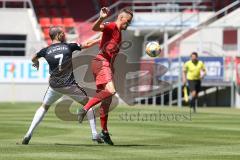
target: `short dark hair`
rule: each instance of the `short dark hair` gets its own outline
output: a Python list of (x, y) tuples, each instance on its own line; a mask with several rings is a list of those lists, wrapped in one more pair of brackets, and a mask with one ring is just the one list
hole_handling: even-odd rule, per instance
[(123, 13), (123, 12), (128, 14), (132, 16), (133, 18), (133, 13), (131, 9), (127, 8), (122, 9), (119, 13)]
[(192, 52), (191, 56), (194, 55), (197, 57), (198, 57), (198, 53), (196, 52)]
[(49, 31), (49, 35), (52, 41), (53, 40), (54, 40), (58, 34), (62, 33), (63, 31), (62, 32), (62, 27), (58, 26), (53, 26), (51, 27), (50, 27)]

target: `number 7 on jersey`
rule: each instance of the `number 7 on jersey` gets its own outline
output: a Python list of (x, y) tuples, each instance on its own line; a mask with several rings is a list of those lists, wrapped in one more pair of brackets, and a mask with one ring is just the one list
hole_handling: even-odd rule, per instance
[(58, 54), (57, 56), (56, 54), (54, 58), (57, 59), (59, 59), (59, 71), (61, 71), (61, 67), (63, 58), (63, 54)]

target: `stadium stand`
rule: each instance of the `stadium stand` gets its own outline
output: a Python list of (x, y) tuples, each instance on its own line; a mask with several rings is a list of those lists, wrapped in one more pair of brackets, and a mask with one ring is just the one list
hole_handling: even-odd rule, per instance
[[(223, 7), (231, 3), (231, 1), (229, 0), (223, 2), (219, 0), (215, 1), (207, 0), (201, 1), (197, 4), (193, 4), (192, 1), (178, 1), (170, 3), (166, 0), (158, 1), (152, 1), (150, 2), (142, 0), (140, 1), (126, 1), (106, 0), (102, 0), (98, 1), (94, 0), (88, 1), (81, 1), (81, 5), (75, 5), (80, 2), (76, 0), (71, 0), (66, 3), (66, 0), (33, 0), (34, 7), (37, 14), (39, 20), (44, 17), (45, 18), (55, 19), (56, 18), (68, 18), (68, 19), (72, 18), (71, 25), (65, 26), (65, 23), (60, 23), (60, 21), (67, 21), (63, 19), (59, 21), (58, 19), (59, 23), (50, 24), (52, 25), (59, 24), (64, 27), (66, 27), (66, 29), (70, 34), (74, 34), (76, 32), (74, 28), (76, 28), (79, 36), (81, 34), (80, 41), (84, 41), (94, 35), (90, 30), (92, 24), (90, 20), (98, 12), (101, 7), (106, 6), (110, 6), (110, 8), (115, 9), (117, 8), (118, 10), (125, 7), (129, 7), (133, 8), (135, 12), (153, 12), (152, 7), (156, 11), (166, 12), (172, 11), (170, 12), (182, 11), (190, 13), (198, 12), (199, 8), (202, 11), (215, 11), (219, 10)], [(50, 20), (51, 22), (55, 22), (55, 20)], [(192, 9), (185, 9), (190, 7)], [(195, 9), (196, 5), (198, 9)], [(81, 10), (81, 13), (78, 12)], [(46, 26), (42, 26), (43, 28)]]
[(73, 18), (70, 13), (70, 10), (67, 5), (66, 0), (33, 0), (34, 9), (35, 9), (39, 22), (45, 37), (46, 42), (47, 42), (49, 45), (51, 41), (50, 41), (48, 36), (46, 33), (46, 28), (48, 28), (51, 26), (59, 26), (64, 27), (68, 34), (76, 34), (75, 27), (75, 22)]
[[(28, 56), (32, 51), (41, 47), (44, 46), (43, 36), (37, 21), (33, 8), (32, 4), (30, 0), (15, 0), (17, 1), (12, 0), (8, 1), (8, 0), (1, 1), (0, 16), (1, 22), (0, 37), (1, 35), (0, 46), (1, 56)], [(32, 43), (27, 43), (30, 42)]]

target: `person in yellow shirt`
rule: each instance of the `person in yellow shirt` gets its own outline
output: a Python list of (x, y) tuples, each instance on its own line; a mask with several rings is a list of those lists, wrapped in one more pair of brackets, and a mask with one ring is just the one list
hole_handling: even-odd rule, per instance
[(183, 84), (186, 85), (188, 81), (188, 84), (191, 96), (190, 107), (193, 108), (193, 111), (196, 112), (196, 101), (198, 97), (198, 92), (200, 91), (201, 87), (201, 81), (204, 77), (206, 74), (206, 69), (204, 64), (202, 61), (198, 60), (198, 54), (195, 52), (194, 51), (191, 55), (191, 59), (184, 64), (183, 71)]

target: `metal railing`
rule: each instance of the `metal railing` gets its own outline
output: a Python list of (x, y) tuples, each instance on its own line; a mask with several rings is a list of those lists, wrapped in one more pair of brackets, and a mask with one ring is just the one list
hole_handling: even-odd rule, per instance
[(180, 14), (170, 20), (164, 24), (162, 28), (155, 29), (150, 32), (144, 36), (143, 46), (142, 55), (146, 54), (145, 53), (145, 49), (146, 43), (147, 43), (149, 38), (158, 32), (162, 32), (160, 31), (164, 32), (166, 27), (172, 26), (171, 23), (180, 19), (180, 28), (179, 26), (175, 26), (179, 29), (179, 27), (181, 31), (183, 28), (183, 25), (184, 27), (185, 28), (188, 26), (184, 26), (183, 24), (184, 24), (194, 18), (197, 18), (198, 20), (198, 24), (199, 22), (199, 13), (195, 13), (191, 16), (185, 20), (183, 20), (182, 15), (183, 17), (183, 13), (178, 13)]
[[(152, 103), (150, 104), (155, 105), (166, 106), (164, 105), (172, 106), (173, 104), (177, 104), (180, 108), (184, 99), (181, 95), (183, 94), (177, 95), (175, 99), (173, 97), (173, 93), (174, 91), (176, 95), (179, 91), (178, 90), (180, 89), (180, 92), (182, 92), (182, 83), (179, 79), (179, 78), (176, 79), (176, 74), (175, 76), (176, 71), (178, 73), (177, 77), (183, 78), (182, 77), (182, 72), (179, 72), (179, 68), (182, 68), (182, 62), (181, 60), (179, 66), (174, 67), (170, 67), (167, 73), (166, 74), (168, 73), (167, 77), (170, 77), (167, 79), (163, 78), (166, 76), (161, 76), (161, 80), (165, 81), (171, 84), (172, 84), (172, 88), (160, 94), (154, 96), (137, 98), (135, 100), (136, 103), (149, 105), (148, 100), (151, 99)], [(202, 87), (211, 88), (231, 87), (230, 88), (231, 92), (231, 96), (230, 103), (232, 108), (234, 105), (234, 90), (235, 84), (234, 80), (236, 79), (236, 69), (234, 63), (234, 59), (231, 60), (229, 64), (225, 64), (225, 59), (224, 59), (223, 63), (224, 62), (222, 66), (212, 66), (206, 69), (215, 70), (222, 70), (224, 71), (222, 77), (218, 77), (221, 79), (217, 80), (217, 79), (213, 80), (207, 79), (202, 81)], [(149, 84), (153, 86), (159, 83), (156, 82), (160, 80), (158, 76), (156, 76), (158, 68), (154, 66), (153, 76), (152, 74), (153, 79), (149, 79), (152, 84)], [(203, 91), (199, 93), (200, 97), (205, 95), (206, 93), (207, 92)], [(160, 104), (156, 104), (156, 100), (158, 97), (160, 100)], [(169, 66), (171, 66), (171, 61), (169, 61)], [(180, 107), (179, 104), (179, 100), (180, 102)], [(181, 87), (179, 88), (179, 84)], [(165, 97), (168, 96), (168, 98)]]
[[(200, 3), (205, 2), (212, 2), (209, 0), (171, 0), (173, 1), (165, 0), (133, 0), (120, 0), (108, 7), (111, 11), (112, 12), (111, 16), (106, 19), (106, 21), (111, 21), (115, 19), (119, 11), (124, 8), (129, 8), (133, 10), (133, 12), (159, 12), (159, 10), (165, 9), (166, 12), (177, 3), (179, 7), (179, 10), (176, 10), (176, 12), (180, 12), (179, 11), (192, 9), (205, 10), (207, 9), (206, 6), (199, 5)], [(92, 17), (81, 23), (83, 25), (80, 25), (77, 29), (79, 32), (80, 35), (81, 33), (86, 31), (86, 27), (84, 24), (90, 24), (97, 20), (99, 16), (99, 14), (97, 14)], [(185, 3), (190, 3), (193, 5), (189, 6), (184, 5), (184, 3)], [(90, 37), (94, 37), (96, 33), (92, 32), (92, 36)], [(164, 7), (160, 5), (165, 5), (165, 7)], [(91, 30), (91, 28), (87, 29), (87, 30)], [(178, 18), (180, 17), (175, 17)], [(183, 20), (183, 22), (182, 25), (184, 22)]]
[[(218, 42), (208, 41), (190, 41), (188, 42), (184, 42), (185, 48), (187, 47), (185, 46), (198, 46), (195, 48), (201, 48), (201, 50), (197, 49), (196, 51), (200, 53), (205, 56), (219, 56), (224, 57), (228, 54), (226, 54), (228, 50), (226, 50), (224, 49), (225, 45), (221, 44), (216, 43)], [(232, 52), (232, 55), (234, 52), (236, 56), (238, 54), (237, 45), (236, 43), (234, 49), (230, 50)], [(200, 46), (202, 47), (199, 47)]]
[[(36, 53), (42, 49), (44, 47), (46, 47), (46, 44), (42, 41), (23, 40), (0, 40), (0, 44), (6, 45), (5, 44), (8, 46), (2, 47), (0, 47), (0, 51), (24, 51), (25, 53), (25, 55), (20, 57), (24, 58), (28, 57), (30, 56), (31, 58), (32, 54)], [(22, 46), (13, 47), (9, 47), (7, 44), (14, 44), (18, 45), (22, 44)], [(1, 59), (3, 57), (12, 57), (15, 55), (11, 55), (7, 56), (5, 53), (4, 55), (0, 55)]]
[[(155, 9), (163, 8), (163, 7), (156, 5), (158, 4), (164, 4), (166, 9), (166, 4), (172, 4), (176, 3), (181, 4), (188, 3), (192, 3), (192, 6), (188, 6), (184, 5), (182, 6), (178, 6), (182, 9), (206, 9), (206, 7), (202, 6), (198, 6), (200, 3), (205, 2), (211, 2), (211, 0), (171, 0), (149, 0), (120, 0), (108, 7), (108, 8), (114, 12), (115, 15), (119, 10), (120, 10), (123, 8), (131, 8), (133, 11), (134, 12), (137, 10), (145, 10), (146, 13), (146, 9), (150, 9), (151, 11), (149, 12), (154, 12), (157, 10)], [(92, 17), (86, 20), (85, 22), (91, 22), (96, 20), (99, 16), (99, 14), (97, 14)], [(146, 4), (151, 4), (150, 6), (146, 6)], [(138, 6), (135, 6), (136, 5)]]
[[(0, 12), (2, 8), (2, 10), (9, 9), (31, 9), (33, 11), (31, 15), (33, 16), (33, 18), (37, 20), (37, 16), (33, 6), (33, 4), (31, 0), (0, 0), (0, 3), (3, 5), (0, 5)], [(28, 43), (29, 43), (33, 44), (31, 43), (37, 44), (42, 43), (44, 42), (43, 35), (39, 36), (41, 37), (39, 42), (32, 42), (17, 40), (1, 40), (0, 43), (25, 43), (26, 45), (25, 49), (23, 49), (27, 52), (30, 52), (28, 51), (27, 50)], [(35, 25), (35, 22), (33, 26), (36, 27), (36, 30), (41, 31), (41, 28), (38, 22)], [(17, 7), (11, 6), (12, 1), (13, 2), (16, 2), (18, 4)], [(11, 51), (16, 49), (13, 48), (6, 48), (4, 48)]]
[[(31, 0), (0, 0), (1, 4), (2, 2), (2, 6), (0, 6), (0, 8), (4, 9), (5, 8), (33, 8), (33, 6)], [(11, 6), (12, 1), (13, 2), (18, 3), (17, 7), (13, 5)], [(9, 4), (10, 6), (8, 6)]]
[(222, 9), (217, 12), (212, 16), (205, 21), (201, 23), (197, 26), (193, 27), (189, 27), (189, 28), (184, 30), (178, 34), (177, 34), (167, 41), (168, 49), (169, 50), (171, 50), (171, 46), (179, 46), (181, 41), (183, 40), (190, 35), (199, 31), (202, 29), (203, 29), (210, 24), (232, 12), (234, 10), (240, 6), (240, 0), (238, 0), (236, 1)]

